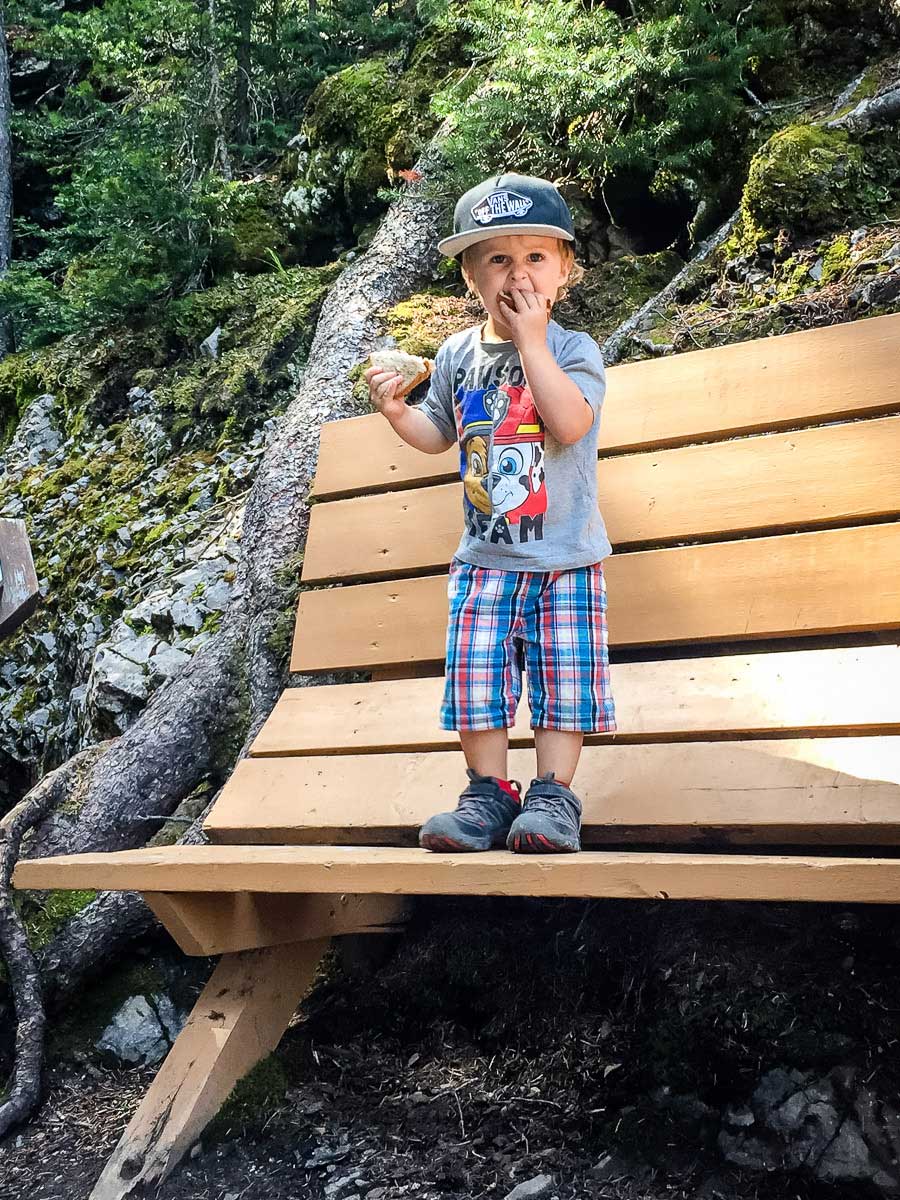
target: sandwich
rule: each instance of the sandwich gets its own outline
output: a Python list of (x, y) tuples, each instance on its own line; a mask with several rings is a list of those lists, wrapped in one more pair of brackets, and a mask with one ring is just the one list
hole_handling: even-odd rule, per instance
[(395, 394), (396, 398), (404, 397), (414, 390), (417, 386), (429, 378), (434, 365), (433, 360), (409, 354), (395, 348), (374, 351), (370, 356), (370, 365), (381, 371), (390, 371), (398, 373), (403, 377), (403, 382)]

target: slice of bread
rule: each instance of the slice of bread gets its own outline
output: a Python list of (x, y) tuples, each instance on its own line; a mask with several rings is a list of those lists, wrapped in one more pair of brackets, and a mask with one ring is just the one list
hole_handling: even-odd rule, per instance
[(403, 378), (403, 382), (395, 394), (397, 398), (404, 397), (430, 376), (434, 365), (432, 360), (409, 354), (395, 348), (374, 351), (370, 356), (370, 364), (379, 370), (398, 372)]

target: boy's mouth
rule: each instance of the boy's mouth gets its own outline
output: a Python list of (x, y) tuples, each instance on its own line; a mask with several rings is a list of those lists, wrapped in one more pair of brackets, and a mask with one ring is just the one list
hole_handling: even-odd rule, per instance
[[(515, 310), (516, 306), (510, 291), (503, 290), (497, 293), (497, 301), (503, 301), (511, 308)], [(552, 300), (548, 297), (546, 301), (547, 314), (549, 318), (552, 307)], [(525, 289), (516, 289), (520, 291)]]

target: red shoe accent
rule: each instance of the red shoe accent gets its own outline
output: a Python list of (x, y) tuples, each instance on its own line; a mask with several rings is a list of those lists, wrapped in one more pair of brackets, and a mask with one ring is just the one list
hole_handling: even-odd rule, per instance
[(511, 781), (509, 781), (497, 778), (497, 782), (502, 789), (517, 803), (521, 804), (521, 793), (518, 787), (514, 788)]

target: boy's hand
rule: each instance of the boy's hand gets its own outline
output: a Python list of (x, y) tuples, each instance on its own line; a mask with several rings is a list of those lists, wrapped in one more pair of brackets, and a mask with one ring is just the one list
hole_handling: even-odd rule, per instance
[(532, 345), (545, 343), (548, 323), (548, 298), (540, 293), (511, 288), (508, 293), (512, 296), (514, 306), (509, 305), (505, 299), (499, 298), (499, 307), (504, 320), (511, 330), (512, 340), (519, 349)]
[(406, 408), (405, 399), (396, 397), (396, 393), (403, 381), (403, 376), (395, 372), (379, 370), (374, 367), (369, 367), (364, 373), (364, 377), (369, 387), (370, 396), (373, 406), (377, 409), (389, 420), (401, 414)]

